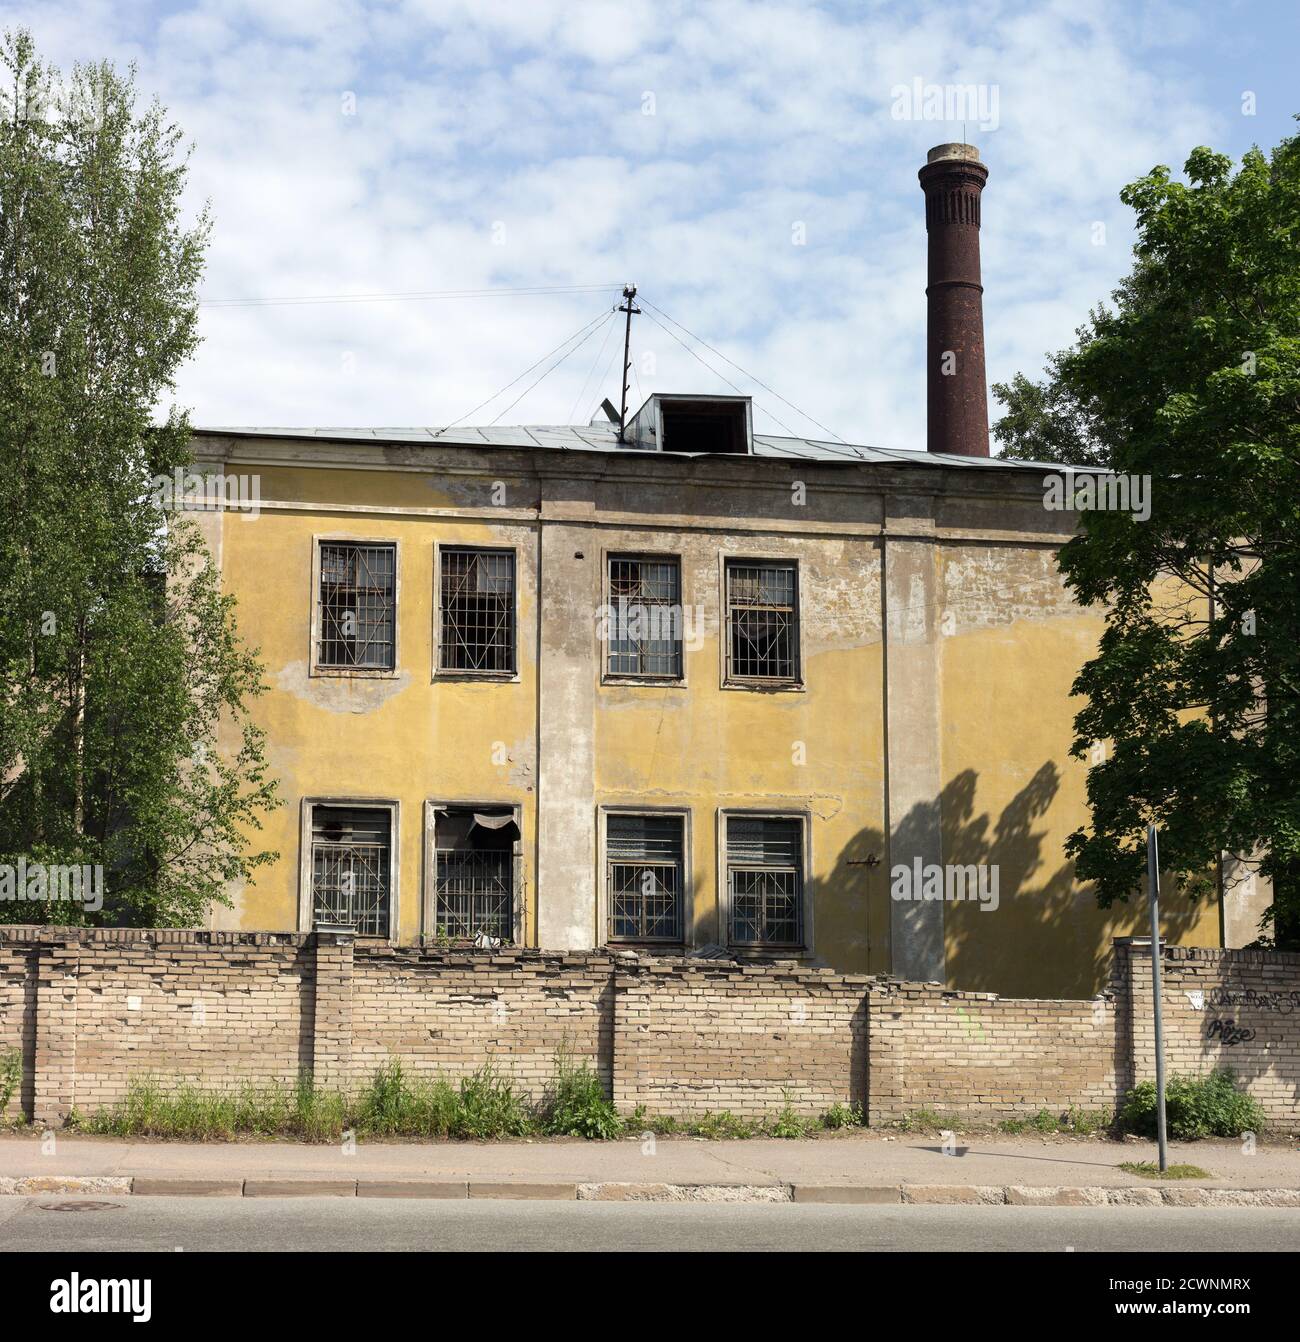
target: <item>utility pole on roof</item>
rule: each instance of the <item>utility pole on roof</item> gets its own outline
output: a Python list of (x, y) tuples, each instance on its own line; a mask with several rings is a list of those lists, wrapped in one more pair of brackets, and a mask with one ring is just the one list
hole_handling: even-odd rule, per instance
[(624, 286), (623, 292), (624, 304), (615, 310), (626, 313), (624, 360), (622, 371), (621, 405), (619, 419), (618, 442), (625, 443), (626, 418), (630, 368), (630, 339), (631, 315), (641, 313), (633, 302), (637, 292), (636, 285)]

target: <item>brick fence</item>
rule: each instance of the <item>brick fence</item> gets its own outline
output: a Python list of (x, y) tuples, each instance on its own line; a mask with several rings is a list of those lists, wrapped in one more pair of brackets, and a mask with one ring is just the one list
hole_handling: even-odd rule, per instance
[[(722, 1110), (753, 1117), (789, 1103), (802, 1112), (817, 1113), (836, 1101), (861, 1103), (874, 1124), (925, 1108), (968, 1120), (1114, 1106), (1133, 1081), (1151, 1075), (1149, 942), (1119, 940), (1108, 991), (1087, 1002), (1015, 999), (797, 966), (683, 959), (630, 959), (602, 953), (454, 952), (357, 944), (348, 935), (0, 927), (0, 1051), (18, 1050), (23, 1078), (9, 1109), (55, 1123), (75, 1108), (84, 1113), (122, 1098), (130, 1076), (154, 1075), (218, 1089), (249, 1080), (292, 1082), (305, 1073), (337, 1089), (358, 1087), (392, 1057), (414, 1075), (460, 1077), (489, 1059), (532, 1095), (546, 1087), (559, 1048), (593, 1064), (619, 1108), (682, 1116)], [(1300, 1131), (1300, 955), (1165, 947), (1163, 996), (1171, 1073), (1230, 1066), (1257, 1096), (1278, 1131)]]

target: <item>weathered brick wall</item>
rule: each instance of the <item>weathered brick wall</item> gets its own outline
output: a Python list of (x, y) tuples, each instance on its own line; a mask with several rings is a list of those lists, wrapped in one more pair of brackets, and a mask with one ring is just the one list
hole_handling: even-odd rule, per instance
[(405, 1069), (415, 1075), (461, 1077), (489, 1061), (534, 1097), (541, 1093), (554, 1075), (556, 1054), (562, 1047), (574, 1061), (588, 1061), (609, 1088), (611, 1080), (614, 987), (611, 960), (605, 956), (506, 951), (491, 955), (400, 949), (357, 949), (353, 968), (351, 1070), (353, 1084), (363, 1084), (389, 1057), (399, 1058)]
[(1107, 995), (1089, 1001), (1009, 999), (990, 994), (946, 990), (936, 985), (879, 981), (871, 990), (869, 1122), (878, 1125), (924, 1108), (978, 1122), (1036, 1114), (1044, 1108), (1056, 1113), (1073, 1106), (1094, 1111), (1113, 1107), (1116, 1093), (1118, 1029), (1116, 1003)]
[(35, 1036), (35, 955), (27, 943), (0, 944), (0, 1059), (6, 1059), (14, 1052), (23, 1066), (21, 1082), (16, 1086), (0, 1117), (16, 1117), (31, 1110), (30, 1083)]
[(724, 1110), (740, 1115), (769, 1114), (787, 1101), (802, 1113), (818, 1113), (834, 1103), (861, 1102), (867, 1082), (867, 979), (802, 968), (672, 960), (619, 969), (614, 1006), (614, 1101), (621, 1110), (644, 1104), (648, 1112), (681, 1115)]
[[(1272, 1129), (1300, 1133), (1300, 954), (1256, 951), (1165, 947), (1162, 954), (1162, 1010), (1167, 1074), (1201, 1074), (1215, 1067), (1230, 1069), (1261, 1104)], [(1129, 1018), (1135, 1023), (1124, 1042), (1128, 1064), (1123, 1084), (1154, 1078), (1155, 1066), (1149, 939), (1126, 939), (1116, 943), (1115, 981), (1127, 998)]]
[[(514, 951), (486, 954), (358, 945), (347, 935), (0, 927), (0, 1049), (17, 1047), (23, 1059), (23, 1085), (9, 1107), (51, 1122), (119, 1100), (131, 1075), (185, 1078), (210, 1089), (311, 1075), (323, 1086), (358, 1089), (390, 1058), (414, 1075), (460, 1077), (489, 1060), (534, 1096), (547, 1086), (559, 1048), (594, 1066), (620, 1109), (682, 1116), (724, 1110), (740, 1115), (770, 1114), (788, 1101), (801, 1113), (817, 1113), (836, 1102), (862, 1102), (874, 1124), (925, 1108), (968, 1120), (1114, 1106), (1129, 1086), (1153, 1073), (1149, 964), (1141, 941), (1118, 942), (1111, 989), (1093, 1001), (1020, 1000), (785, 965)], [(1194, 1073), (1230, 1066), (1260, 1100), (1274, 1129), (1300, 1132), (1300, 955), (1165, 948), (1163, 997), (1170, 1072)]]

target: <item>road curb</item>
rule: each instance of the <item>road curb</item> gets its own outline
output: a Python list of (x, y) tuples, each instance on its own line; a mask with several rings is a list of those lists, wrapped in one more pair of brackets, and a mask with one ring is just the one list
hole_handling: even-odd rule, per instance
[(1210, 1186), (1092, 1186), (816, 1183), (720, 1184), (439, 1179), (302, 1177), (222, 1179), (175, 1176), (44, 1176), (0, 1177), (0, 1195), (86, 1194), (167, 1197), (331, 1197), (671, 1203), (942, 1206), (1251, 1208), (1300, 1208), (1300, 1188), (1241, 1189)]

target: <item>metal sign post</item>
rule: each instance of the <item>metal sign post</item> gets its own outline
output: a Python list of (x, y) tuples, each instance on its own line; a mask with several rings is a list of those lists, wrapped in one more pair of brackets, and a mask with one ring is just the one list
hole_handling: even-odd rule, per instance
[(1149, 824), (1147, 836), (1148, 880), (1151, 929), (1151, 949), (1156, 1071), (1158, 1154), (1159, 1169), (1163, 1174), (1168, 1168), (1165, 1091), (1165, 1073), (1163, 1045), (1160, 957), (1159, 886), (1159, 865), (1157, 832), (1154, 824)]

